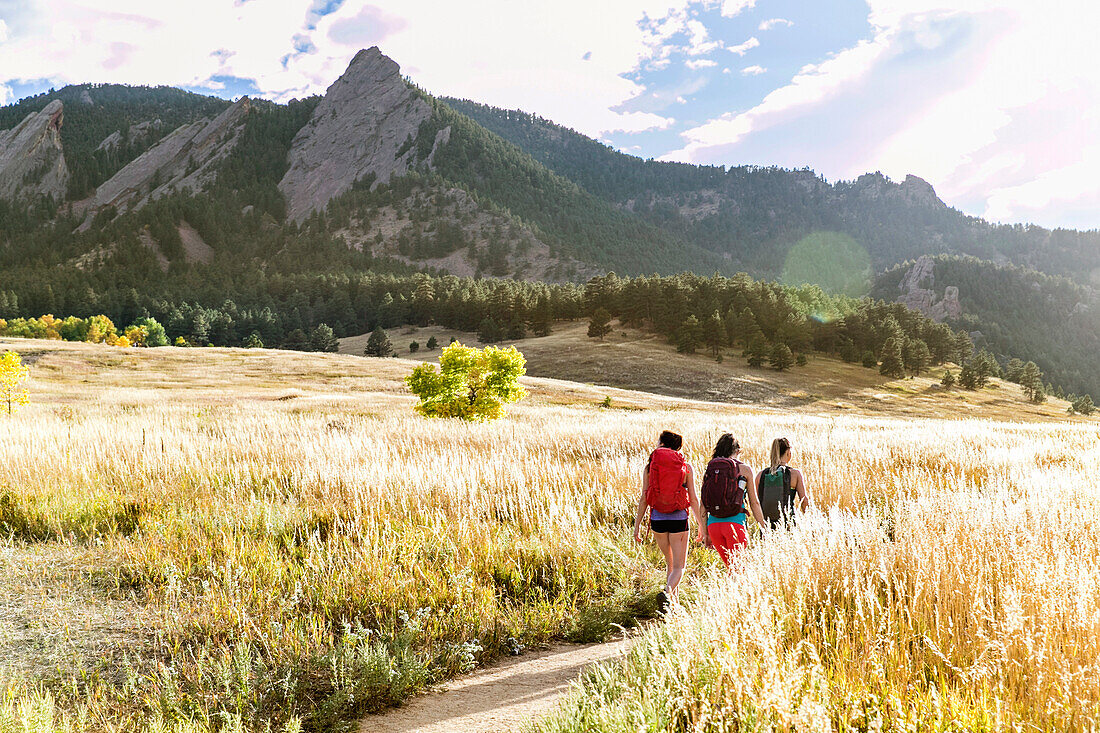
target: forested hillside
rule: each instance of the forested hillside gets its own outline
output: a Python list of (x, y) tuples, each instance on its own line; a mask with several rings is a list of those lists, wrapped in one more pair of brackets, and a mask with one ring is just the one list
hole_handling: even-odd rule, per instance
[[(1071, 392), (1100, 394), (1100, 370), (1097, 366), (1097, 357), (1100, 353), (1100, 301), (1094, 291), (1065, 278), (1048, 276), (1036, 271), (1009, 265), (996, 265), (970, 257), (935, 257), (937, 290), (940, 297), (947, 285), (958, 287), (964, 308), (963, 317), (948, 321), (952, 326), (974, 333), (976, 344), (990, 349), (1005, 362), (1012, 356), (1025, 355), (1036, 362), (1052, 382)], [(896, 297), (899, 282), (912, 263), (903, 263), (878, 276), (872, 296), (885, 299)]]
[(866, 248), (878, 270), (924, 254), (956, 254), (1009, 262), (1093, 284), (1100, 266), (1100, 233), (1049, 229), (1028, 225), (994, 225), (946, 206), (927, 183), (911, 175), (899, 185), (874, 172), (832, 185), (811, 171), (749, 166), (717, 167), (653, 161), (630, 156), (541, 117), (516, 110), (505, 110), (466, 100), (444, 98), (448, 105), (531, 154), (535, 159), (594, 194), (693, 244), (733, 258), (740, 269), (761, 276), (780, 276), (790, 246), (812, 232), (827, 231), (848, 234)]
[[(69, 86), (0, 109), (0, 130), (36, 115), (59, 136), (68, 175), (64, 197), (29, 192), (0, 202), (0, 319), (105, 314), (123, 325), (147, 314), (163, 322), (173, 337), (227, 345), (241, 344), (254, 330), (266, 345), (302, 346), (322, 322), (341, 336), (426, 317), (477, 331), (488, 319), (491, 333), (543, 332), (557, 319), (594, 315), (574, 285), (611, 270), (631, 277), (602, 309), (676, 339), (696, 332), (684, 348), (706, 348), (702, 334), (723, 332), (723, 345), (760, 354), (780, 347), (834, 353), (856, 362), (878, 363), (888, 339), (899, 348), (923, 341), (935, 359), (951, 359), (939, 331), (905, 327), (904, 308), (839, 297), (864, 295), (877, 271), (876, 297), (896, 300), (897, 263), (925, 253), (964, 253), (1005, 262), (1036, 263), (1059, 278), (1040, 279), (971, 259), (942, 259), (943, 283), (959, 285), (964, 313), (950, 325), (973, 332), (1002, 358), (1035, 359), (1055, 384), (1069, 390), (1098, 392), (1095, 294), (1087, 283), (1098, 264), (1097, 233), (1051, 232), (1035, 227), (995, 227), (944, 206), (927, 183), (911, 176), (898, 185), (875, 173), (832, 186), (808, 170), (700, 166), (639, 160), (533, 115), (429, 96), (400, 75), (396, 64), (374, 49), (361, 52), (326, 95), (279, 105), (262, 100), (234, 103), (173, 89), (100, 85)], [(828, 301), (825, 315), (800, 306), (800, 316), (745, 316), (746, 306), (726, 286), (717, 302), (703, 280), (669, 278), (679, 272), (733, 276), (739, 271), (796, 286), (811, 280), (833, 291), (773, 288), (766, 297), (780, 303), (792, 293), (817, 293)], [(821, 262), (790, 254), (808, 243), (821, 249)], [(305, 209), (288, 218), (288, 190)], [(483, 279), (490, 277), (542, 281), (528, 284)], [(1070, 343), (1055, 343), (1055, 333), (1069, 334)]]

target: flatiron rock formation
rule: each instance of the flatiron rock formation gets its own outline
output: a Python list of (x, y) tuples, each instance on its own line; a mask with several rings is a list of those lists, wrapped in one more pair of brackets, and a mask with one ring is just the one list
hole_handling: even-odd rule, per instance
[(902, 292), (897, 301), (908, 307), (921, 312), (938, 322), (959, 318), (962, 314), (958, 288), (954, 286), (946, 286), (943, 299), (936, 300), (935, 288), (934, 260), (928, 256), (921, 256), (902, 279), (898, 289)]
[(98, 187), (90, 206), (88, 223), (96, 210), (115, 205), (120, 212), (139, 208), (149, 201), (174, 190), (200, 191), (214, 179), (216, 166), (234, 149), (250, 109), (250, 102), (246, 96), (211, 120), (204, 118), (178, 128), (119, 171), (110, 179)]
[(39, 112), (29, 114), (14, 128), (0, 132), (0, 198), (11, 199), (21, 196), (49, 195), (59, 201), (63, 198), (69, 178), (69, 173), (62, 150), (60, 131), (63, 121), (63, 103), (59, 100), (53, 100)]
[(375, 183), (387, 183), (391, 177), (403, 175), (415, 161), (416, 146), (407, 143), (416, 139), (421, 123), (431, 115), (430, 105), (414, 92), (401, 76), (399, 66), (375, 47), (357, 53), (343, 75), (328, 88), (309, 121), (297, 134), (288, 155), (289, 168), (278, 186), (287, 198), (287, 218), (299, 223), (315, 210), (323, 210), (331, 199), (351, 189), (355, 182), (373, 174)]

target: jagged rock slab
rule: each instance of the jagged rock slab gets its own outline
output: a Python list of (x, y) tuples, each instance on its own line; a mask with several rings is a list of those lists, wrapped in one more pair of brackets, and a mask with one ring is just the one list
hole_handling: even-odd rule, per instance
[(30, 114), (14, 128), (0, 132), (0, 198), (8, 199), (29, 196), (49, 195), (60, 201), (64, 196), (69, 177), (60, 139), (60, 130), (63, 123), (63, 103), (59, 100), (53, 100), (40, 112)]
[(167, 194), (172, 190), (200, 191), (214, 179), (216, 167), (235, 147), (251, 107), (246, 96), (224, 111), (213, 120), (203, 119), (181, 126), (119, 171), (110, 179), (97, 188), (88, 216), (83, 227), (88, 226), (95, 211), (114, 205), (120, 212), (139, 208), (151, 200)]
[(955, 286), (947, 286), (943, 298), (937, 301), (934, 290), (935, 284), (934, 261), (930, 256), (921, 256), (903, 277), (899, 285), (900, 295), (897, 301), (910, 308), (919, 311), (937, 322), (941, 322), (949, 318), (956, 319), (962, 315), (962, 308), (959, 298), (959, 289)]
[[(138, 142), (142, 141), (162, 126), (163, 122), (159, 118), (154, 120), (150, 120), (132, 125), (127, 129), (128, 139), (132, 142)], [(122, 130), (117, 130), (105, 138), (97, 147), (95, 151), (111, 150), (120, 146), (123, 140), (122, 134)]]
[[(390, 177), (403, 175), (414, 161), (415, 145), (402, 150), (409, 137), (415, 140), (421, 124), (431, 113), (431, 107), (409, 87), (401, 76), (399, 66), (375, 47), (357, 53), (343, 75), (329, 87), (310, 120), (295, 137), (288, 155), (289, 168), (279, 185), (287, 200), (287, 218), (299, 223), (315, 210), (323, 210), (331, 199), (349, 190), (356, 181), (374, 173), (376, 184), (389, 182)], [(445, 144), (446, 138), (436, 137), (436, 144)]]

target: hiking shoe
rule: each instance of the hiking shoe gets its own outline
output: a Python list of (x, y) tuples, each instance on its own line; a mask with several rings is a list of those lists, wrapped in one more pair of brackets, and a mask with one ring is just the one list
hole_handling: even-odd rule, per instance
[(666, 590), (662, 589), (656, 596), (656, 609), (658, 614), (665, 614), (668, 610), (670, 606), (670, 599)]

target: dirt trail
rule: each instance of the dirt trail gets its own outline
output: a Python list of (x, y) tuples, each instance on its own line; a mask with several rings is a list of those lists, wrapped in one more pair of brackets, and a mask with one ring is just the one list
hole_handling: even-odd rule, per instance
[(585, 667), (623, 655), (627, 649), (628, 641), (617, 641), (604, 644), (582, 645), (563, 645), (513, 658), (454, 680), (438, 690), (419, 696), (403, 707), (363, 719), (358, 733), (477, 733), (483, 731), (498, 733), (517, 730), (530, 721), (550, 711)]

